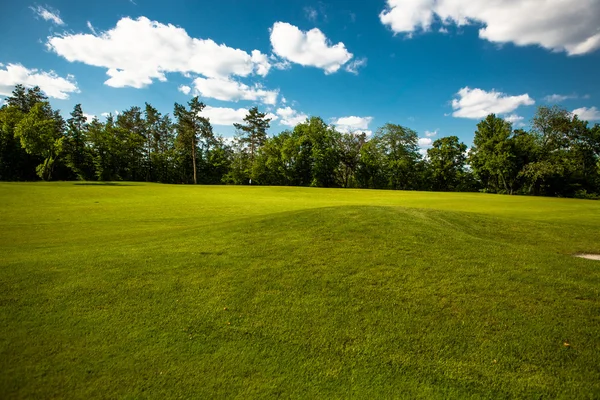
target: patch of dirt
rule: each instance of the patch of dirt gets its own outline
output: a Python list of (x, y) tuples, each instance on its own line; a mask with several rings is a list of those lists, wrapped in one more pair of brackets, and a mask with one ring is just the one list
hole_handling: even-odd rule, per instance
[(600, 254), (576, 254), (575, 257), (577, 257), (592, 260), (600, 261)]

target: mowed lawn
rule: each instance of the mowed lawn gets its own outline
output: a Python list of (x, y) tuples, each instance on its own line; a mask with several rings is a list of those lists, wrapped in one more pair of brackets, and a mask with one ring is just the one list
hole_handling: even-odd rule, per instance
[(600, 253), (600, 202), (578, 200), (474, 194), (295, 188), (160, 185), (156, 184), (0, 183), (0, 399), (71, 398), (353, 398), (600, 398), (600, 262), (572, 257), (576, 253)]

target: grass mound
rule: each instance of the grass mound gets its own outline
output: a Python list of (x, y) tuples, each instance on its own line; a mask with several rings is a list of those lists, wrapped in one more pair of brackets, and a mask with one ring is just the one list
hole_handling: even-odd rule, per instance
[(572, 258), (575, 252), (598, 252), (598, 203), (572, 200), (516, 198), (499, 196), (278, 188), (192, 187), (151, 185), (113, 186), (78, 186), (71, 184), (0, 185), (0, 201), (6, 213), (0, 224), (0, 315), (4, 323), (0, 331), (0, 398), (85, 397), (130, 398), (301, 397), (306, 398), (447, 397), (599, 397), (600, 391), (600, 271), (594, 261)]

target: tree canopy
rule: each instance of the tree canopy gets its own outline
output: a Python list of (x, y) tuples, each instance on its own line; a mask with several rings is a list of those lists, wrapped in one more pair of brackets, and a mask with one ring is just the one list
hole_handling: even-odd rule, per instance
[(142, 107), (135, 106), (105, 120), (87, 120), (79, 103), (75, 106), (66, 122), (58, 110), (53, 110), (47, 98), (40, 89), (17, 85), (0, 110), (0, 179), (16, 181), (41, 179), (48, 180), (123, 180), (174, 183), (283, 185), (381, 189), (455, 191), (483, 191), (493, 193), (600, 198), (600, 124), (592, 125), (560, 107), (539, 107), (532, 121), (530, 130), (516, 129), (506, 120), (491, 114), (478, 123), (471, 149), (456, 136), (438, 138), (426, 152), (420, 151), (417, 131), (388, 122), (370, 136), (363, 132), (341, 132), (315, 115), (293, 128), (271, 136), (267, 134), (271, 119), (256, 107), (251, 108), (242, 123), (233, 124), (237, 133), (233, 141), (215, 134), (209, 119), (200, 114), (206, 105), (196, 96), (186, 105), (174, 104), (173, 119), (147, 103)]

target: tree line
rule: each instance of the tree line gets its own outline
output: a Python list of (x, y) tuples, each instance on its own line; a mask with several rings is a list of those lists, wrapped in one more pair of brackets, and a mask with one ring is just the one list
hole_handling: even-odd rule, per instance
[(78, 103), (66, 121), (38, 87), (28, 89), (18, 84), (0, 109), (0, 181), (58, 180), (139, 181), (168, 183), (245, 184), (443, 191), (482, 191), (494, 193), (593, 198), (600, 198), (600, 124), (592, 125), (560, 107), (539, 107), (532, 121), (531, 130), (513, 129), (512, 124), (492, 113), (478, 123), (471, 149), (454, 136), (436, 139), (424, 156), (419, 152), (418, 135), (414, 130), (397, 124), (386, 123), (370, 137), (363, 133), (341, 133), (318, 117), (312, 117), (292, 129), (269, 137), (270, 119), (256, 107), (250, 109), (242, 124), (234, 124), (237, 133), (233, 140), (227, 140), (214, 133), (210, 120), (200, 114), (205, 106), (196, 96), (185, 105), (175, 103), (172, 118), (146, 103), (144, 108), (132, 107), (115, 116), (109, 115), (104, 123), (95, 118), (89, 122)]

